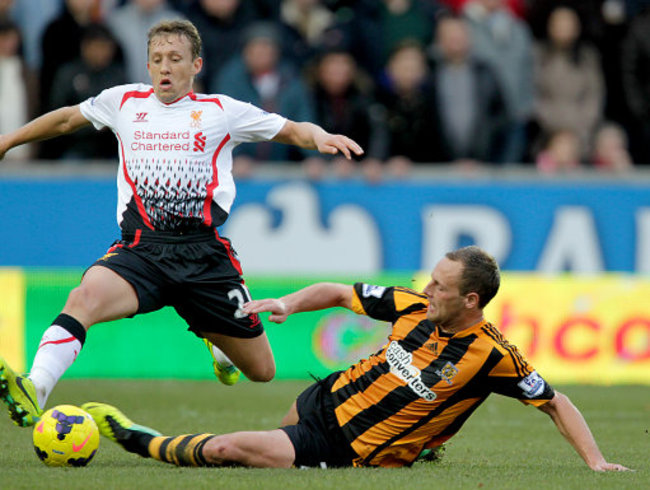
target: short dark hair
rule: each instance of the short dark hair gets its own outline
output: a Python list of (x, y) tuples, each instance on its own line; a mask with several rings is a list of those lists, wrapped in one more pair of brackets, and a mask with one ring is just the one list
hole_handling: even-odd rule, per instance
[(16, 23), (10, 20), (6, 20), (2, 19), (4, 20), (0, 20), (0, 34), (4, 34), (8, 32), (15, 32), (19, 34), (20, 37), (21, 33), (20, 29)]
[(198, 31), (194, 24), (186, 20), (164, 20), (153, 26), (148, 32), (147, 51), (149, 54), (149, 49), (152, 39), (156, 36), (166, 34), (177, 34), (185, 37), (191, 42), (192, 59), (194, 60), (200, 56), (202, 46), (202, 42)]
[(278, 47), (282, 45), (282, 34), (276, 23), (268, 21), (255, 21), (246, 27), (241, 34), (241, 42), (242, 46), (245, 46), (252, 41), (262, 39), (267, 40)]
[(98, 40), (103, 41), (108, 41), (114, 43), (116, 43), (115, 39), (109, 28), (102, 24), (96, 23), (91, 23), (83, 29), (81, 38), (83, 42), (94, 41)]
[(444, 256), (450, 260), (457, 262), (461, 262), (463, 266), (459, 287), (459, 291), (461, 295), (466, 295), (472, 292), (478, 293), (479, 299), (479, 307), (484, 308), (497, 293), (500, 285), (500, 270), (495, 258), (477, 246), (467, 246), (448, 253)]

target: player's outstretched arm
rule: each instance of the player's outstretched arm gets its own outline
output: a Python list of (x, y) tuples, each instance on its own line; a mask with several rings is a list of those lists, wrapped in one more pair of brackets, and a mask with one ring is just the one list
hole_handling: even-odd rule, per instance
[(308, 122), (296, 122), (288, 120), (280, 131), (272, 140), (282, 143), (295, 145), (307, 149), (317, 149), (320, 153), (331, 154), (342, 153), (347, 159), (351, 159), (353, 153), (358, 156), (362, 155), (364, 152), (360, 145), (350, 138), (344, 135), (332, 134), (327, 132), (319, 126)]
[(338, 306), (352, 309), (353, 286), (333, 283), (318, 283), (278, 299), (270, 299), (254, 300), (243, 305), (242, 309), (244, 313), (249, 314), (265, 312), (270, 312), (269, 320), (276, 323), (283, 323), (290, 314), (308, 311), (315, 311)]
[(35, 119), (18, 129), (10, 133), (4, 135), (0, 135), (0, 159), (2, 159), (7, 151), (15, 147), (26, 143), (48, 139), (73, 132), (91, 123), (82, 115), (78, 105), (63, 107), (45, 114)]
[(568, 397), (556, 391), (554, 398), (547, 403), (538, 408), (548, 414), (556, 425), (559, 431), (569, 442), (592, 470), (599, 471), (626, 471), (630, 469), (619, 464), (607, 462), (599, 449), (597, 444), (584, 418), (579, 410), (573, 404)]

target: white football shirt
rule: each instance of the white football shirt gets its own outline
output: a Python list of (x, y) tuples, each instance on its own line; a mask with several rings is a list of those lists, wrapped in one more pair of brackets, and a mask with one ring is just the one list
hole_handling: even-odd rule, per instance
[(81, 114), (98, 129), (108, 127), (115, 133), (119, 145), (118, 198), (117, 219), (121, 230), (132, 233), (141, 228), (162, 231), (177, 231), (197, 228), (201, 226), (216, 227), (226, 220), (236, 193), (232, 173), (232, 151), (239, 143), (271, 140), (281, 129), (287, 120), (280, 115), (268, 113), (250, 104), (238, 101), (224, 95), (209, 95), (190, 93), (171, 103), (165, 104), (156, 97), (151, 86), (142, 84), (130, 84), (110, 88), (80, 104)]

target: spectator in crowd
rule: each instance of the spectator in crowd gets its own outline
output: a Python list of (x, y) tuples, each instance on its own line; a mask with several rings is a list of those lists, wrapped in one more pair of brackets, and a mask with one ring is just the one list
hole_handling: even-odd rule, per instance
[(630, 112), (627, 106), (624, 93), (621, 56), (623, 43), (629, 27), (627, 21), (625, 5), (623, 0), (607, 0), (601, 6), (603, 24), (602, 35), (595, 40), (597, 49), (601, 58), (601, 63), (606, 91), (606, 97), (604, 110), (605, 118), (617, 121), (621, 123), (630, 119)]
[[(30, 119), (31, 113), (28, 100), (33, 100), (33, 95), (28, 88), (34, 88), (34, 84), (20, 54), (21, 37), (17, 25), (7, 20), (0, 20), (0, 108), (0, 134), (5, 134), (22, 126)], [(24, 159), (29, 157), (31, 148), (27, 146), (13, 149), (6, 154), (8, 159)]]
[(7, 22), (11, 20), (11, 11), (14, 4), (14, 0), (0, 0), (0, 22)]
[(554, 10), (549, 18), (548, 30), (549, 40), (536, 46), (535, 55), (535, 85), (537, 121), (543, 133), (550, 134), (567, 129), (573, 131), (579, 138), (582, 157), (586, 157), (595, 128), (603, 119), (604, 88), (602, 73), (598, 54), (593, 47), (584, 43), (580, 36), (581, 30), (580, 21), (574, 10), (564, 7), (559, 7)]
[(315, 45), (319, 44), (323, 34), (334, 22), (334, 14), (322, 4), (322, 0), (283, 0), (281, 3), (280, 13), (280, 18), (287, 24), (296, 29), (305, 40), (311, 45)]
[[(41, 111), (44, 112), (48, 109), (47, 105), (50, 99), (50, 93), (56, 72), (60, 66), (77, 58), (80, 53), (80, 46), (79, 42), (83, 30), (92, 20), (91, 16), (94, 0), (66, 0), (60, 15), (51, 22), (44, 31), (41, 44), (42, 60), (40, 75), (40, 85)], [(41, 145), (41, 158), (52, 158), (48, 151), (48, 145)]]
[[(532, 0), (506, 0), (505, 5), (511, 13), (521, 18), (524, 18), (526, 11), (527, 4), (529, 4)], [(442, 0), (439, 2), (450, 8), (454, 14), (462, 14), (465, 6), (469, 0)]]
[(324, 6), (322, 0), (282, 0), (280, 8), (280, 20), (287, 28), (286, 41), (288, 50), (294, 58), (294, 62), (301, 63), (313, 58), (316, 53), (317, 48), (323, 44), (324, 37), (329, 29), (334, 25), (334, 14)]
[[(316, 66), (313, 83), (313, 91), (317, 123), (329, 132), (348, 135), (366, 149), (364, 167), (369, 166), (380, 168), (379, 162), (370, 160), (378, 160), (386, 156), (386, 137), (381, 108), (374, 101), (372, 94), (372, 81), (361, 73), (353, 57), (346, 50), (328, 50), (321, 55)], [(313, 157), (305, 162), (308, 173), (313, 177), (319, 177), (324, 173), (326, 166), (326, 159), (322, 157)], [(334, 157), (331, 160), (336, 174), (341, 177), (351, 176), (355, 162)]]
[[(57, 73), (52, 88), (49, 107), (51, 111), (59, 107), (76, 105), (110, 87), (127, 83), (122, 64), (116, 61), (117, 43), (108, 28), (100, 24), (90, 24), (84, 31), (80, 42), (81, 52), (79, 58), (63, 65)], [(69, 159), (113, 159), (118, 156), (114, 135), (108, 131), (95, 131), (94, 128), (87, 127), (67, 136), (55, 139), (58, 154), (54, 157)]]
[(580, 168), (580, 162), (581, 144), (579, 136), (573, 130), (559, 130), (547, 136), (547, 142), (537, 156), (536, 161), (537, 168), (541, 173), (548, 174), (562, 173), (567, 172), (574, 171)]
[(532, 68), (533, 64), (532, 51), (532, 37), (526, 24), (507, 10), (504, 0), (472, 0), (465, 5), (464, 14), (469, 23), (472, 42), (472, 50), (474, 55), (490, 64), (497, 76), (501, 85), (510, 121), (496, 161), (506, 163), (520, 163), (525, 156), (528, 144), (527, 128), (533, 112)]
[(42, 60), (42, 37), (45, 30), (52, 20), (59, 16), (63, 7), (64, 0), (58, 0), (54, 1), (50, 0), (0, 0), (3, 5), (10, 4), (9, 8), (11, 12), (10, 18), (17, 23), (21, 32), (23, 53), (24, 59), (28, 67), (36, 73), (40, 68)]
[(625, 97), (632, 116), (630, 128), (631, 146), (635, 161), (645, 164), (650, 164), (650, 28), (650, 8), (631, 22), (627, 38), (625, 40), (622, 53), (623, 85)]
[(475, 162), (498, 162), (499, 143), (508, 124), (508, 115), (500, 85), (496, 76), (490, 65), (473, 57), (469, 32), (467, 23), (463, 18), (447, 17), (440, 20), (437, 30), (435, 49), (433, 55), (433, 65), (434, 117), (439, 128), (434, 134), (428, 135), (425, 141), (430, 145), (435, 141), (437, 149), (436, 161)]
[(428, 78), (429, 74), (425, 52), (419, 43), (407, 40), (397, 47), (389, 59), (384, 78), (378, 89), (378, 101), (385, 107), (385, 117), (388, 134), (388, 154), (391, 158), (387, 162), (390, 169), (400, 174), (413, 162), (424, 163), (437, 162), (439, 155), (437, 145), (431, 143), (438, 133), (433, 112), (433, 92)]
[(163, 20), (180, 19), (180, 14), (168, 7), (165, 0), (130, 0), (127, 4), (112, 11), (105, 20), (124, 51), (126, 67), (127, 83), (149, 83), (150, 79), (147, 70), (147, 50), (142, 47), (147, 45), (147, 33), (152, 26)]
[[(27, 97), (28, 104), (39, 104), (38, 111), (45, 111), (53, 100), (72, 97), (79, 87), (54, 78), (68, 63), (66, 77), (72, 81), (72, 62), (83, 63), (79, 40), (86, 26), (104, 17), (118, 41), (118, 60), (124, 51), (126, 82), (147, 81), (145, 50), (139, 49), (148, 27), (162, 18), (178, 18), (186, 14), (197, 26), (204, 39), (205, 68), (197, 86), (202, 90), (236, 95), (267, 107), (307, 121), (315, 117), (323, 124), (343, 125), (352, 123), (360, 134), (369, 128), (359, 119), (371, 97), (354, 82), (343, 97), (328, 91), (319, 75), (323, 62), (316, 53), (346, 48), (329, 68), (344, 75), (343, 65), (356, 62), (380, 87), (377, 96), (387, 110), (370, 110), (369, 156), (363, 166), (376, 181), (386, 159), (394, 175), (404, 175), (413, 162), (448, 161), (518, 162), (535, 153), (528, 140), (531, 118), (541, 133), (536, 146), (567, 129), (579, 136), (581, 161), (595, 161), (596, 130), (604, 118), (622, 123), (622, 135), (610, 127), (603, 139), (625, 149), (629, 162), (650, 163), (650, 34), (650, 0), (566, 1), (562, 5), (544, 0), (55, 0), (0, 0), (0, 22), (11, 18), (30, 27), (41, 39), (40, 97)], [(469, 25), (470, 56), (449, 60), (437, 32), (440, 14), (449, 10), (462, 14)], [(413, 40), (425, 47), (433, 37), (435, 41), (430, 68), (419, 75), (414, 62), (402, 74), (391, 70), (392, 54)], [(263, 143), (241, 151), (235, 161), (243, 169), (254, 160), (300, 160), (312, 154), (289, 147), (273, 147)], [(269, 49), (252, 48), (245, 30), (260, 18), (267, 18)], [(307, 66), (311, 61), (320, 65), (312, 100), (296, 67)], [(58, 158), (64, 152), (49, 140), (39, 145), (41, 158)], [(331, 161), (337, 175), (349, 175), (355, 168), (355, 163)], [(328, 164), (320, 155), (311, 161), (314, 176), (321, 175)], [(45, 27), (35, 28), (37, 19), (48, 19), (58, 10), (60, 14)], [(549, 36), (532, 49), (531, 30), (539, 37)], [(443, 135), (425, 149), (421, 141), (431, 142), (431, 131)], [(375, 138), (383, 117), (386, 137)], [(222, 76), (225, 68), (239, 80), (241, 84)], [(10, 63), (3, 59), (3, 77), (8, 77)], [(269, 62), (274, 66), (267, 74), (259, 68)], [(66, 88), (56, 95), (51, 93), (54, 84)], [(37, 86), (26, 76), (29, 94)], [(266, 52), (257, 60), (257, 54), (245, 56), (245, 51)], [(15, 112), (6, 110), (0, 117), (6, 121)], [(419, 142), (409, 134), (430, 135)], [(465, 98), (461, 93), (470, 94), (472, 85), (480, 92)], [(81, 70), (80, 78), (100, 72)], [(100, 155), (107, 155), (99, 144), (92, 144)], [(466, 84), (450, 83), (452, 75)], [(21, 61), (23, 77), (30, 72)], [(397, 55), (398, 62), (410, 58), (406, 55)], [(475, 132), (476, 126), (490, 129)], [(449, 95), (459, 102), (451, 105)]]
[(94, 14), (93, 19), (95, 23), (98, 23), (104, 19), (105, 19), (108, 14), (116, 8), (124, 4), (126, 0), (94, 0)]
[(239, 42), (240, 34), (247, 24), (253, 19), (243, 0), (198, 0), (190, 6), (187, 12), (188, 19), (196, 26), (203, 40), (203, 54), (204, 64), (200, 81), (204, 88), (211, 87), (218, 76), (219, 72), (239, 49)]
[(620, 173), (629, 171), (633, 169), (633, 163), (630, 155), (628, 151), (628, 141), (627, 136), (624, 130), (619, 124), (608, 122), (601, 125), (596, 132), (592, 151), (591, 160), (592, 165), (598, 170), (608, 172), (615, 172)]
[[(536, 39), (545, 39), (547, 35), (548, 20), (553, 11), (559, 6), (569, 8), (575, 11), (581, 19), (582, 29), (582, 37), (587, 40), (596, 44), (599, 39), (603, 34), (605, 18), (611, 16), (613, 11), (625, 0), (611, 0), (607, 1), (601, 0), (596, 1), (590, 0), (562, 0), (561, 2), (545, 0), (527, 0), (528, 7), (526, 14), (527, 22)], [(625, 10), (625, 5), (621, 7)]]
[(606, 118), (621, 122), (629, 120), (629, 113), (627, 109), (623, 92), (621, 70), (621, 54), (622, 44), (628, 29), (629, 14), (626, 4), (639, 3), (639, 0), (601, 0), (597, 1), (589, 0), (564, 0), (560, 2), (554, 2), (546, 0), (533, 0), (528, 2), (529, 8), (526, 16), (536, 39), (546, 39), (548, 22), (549, 17), (558, 4), (573, 9), (579, 17), (581, 25), (581, 37), (596, 47), (601, 61), (604, 83), (606, 88), (605, 93), (604, 113)]
[(257, 19), (266, 19), (274, 21), (278, 20), (280, 16), (280, 2), (277, 0), (246, 0), (247, 7), (251, 9), (251, 11)]
[(646, 9), (650, 8), (650, 0), (617, 0), (624, 3), (625, 7), (626, 14), (629, 16), (635, 16), (641, 13)]
[(350, 7), (354, 14), (351, 21), (347, 27), (347, 36), (350, 40), (351, 50), (355, 57), (365, 70), (374, 77), (379, 77), (390, 56), (397, 46), (407, 39), (416, 41), (423, 46), (429, 44), (432, 38), (432, 26), (435, 26), (435, 18), (439, 11), (436, 2), (428, 2), (424, 0), (361, 0), (351, 3)]
[[(284, 61), (281, 56), (281, 34), (276, 24), (261, 21), (252, 24), (243, 32), (243, 50), (223, 67), (215, 84), (209, 91), (216, 93), (223, 93), (237, 99), (251, 103), (269, 112), (278, 112), (291, 119), (311, 122), (315, 120), (312, 101), (305, 83), (292, 65)], [(248, 173), (253, 161), (278, 161), (301, 160), (307, 153), (285, 145), (275, 145), (265, 142), (239, 146), (233, 154), (235, 158), (234, 165), (235, 172), (240, 175)]]

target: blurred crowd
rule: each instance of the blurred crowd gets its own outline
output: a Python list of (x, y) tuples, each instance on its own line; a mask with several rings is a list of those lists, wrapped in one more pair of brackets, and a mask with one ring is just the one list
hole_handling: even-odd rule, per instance
[[(295, 120), (315, 122), (331, 132), (347, 134), (367, 149), (363, 160), (351, 162), (276, 144), (262, 143), (240, 146), (235, 153), (235, 172), (240, 176), (253, 175), (260, 162), (275, 161), (298, 165), (314, 180), (330, 174), (343, 177), (361, 174), (371, 180), (406, 177), (412, 168), (450, 163), (464, 169), (511, 165), (535, 167), (545, 174), (573, 172), (590, 167), (604, 172), (628, 172), (635, 166), (650, 163), (650, 0), (327, 0), (0, 0), (0, 133), (4, 133), (51, 109), (78, 103), (108, 87), (124, 83), (149, 82), (146, 66), (146, 35), (149, 28), (162, 19), (187, 18), (196, 25), (203, 39), (204, 69), (196, 83), (197, 92), (226, 94)], [(70, 136), (10, 151), (7, 158), (84, 161), (116, 158), (117, 146), (111, 133), (87, 129)]]

